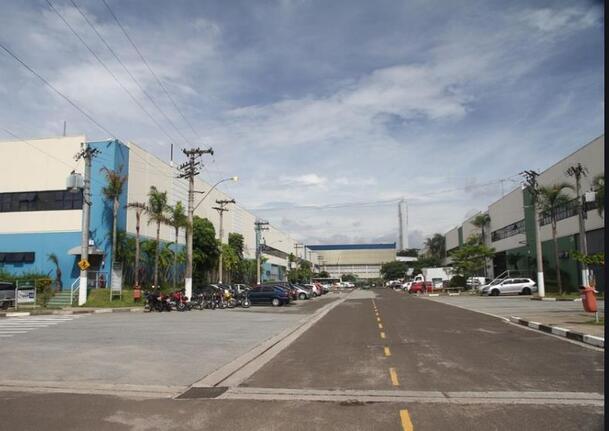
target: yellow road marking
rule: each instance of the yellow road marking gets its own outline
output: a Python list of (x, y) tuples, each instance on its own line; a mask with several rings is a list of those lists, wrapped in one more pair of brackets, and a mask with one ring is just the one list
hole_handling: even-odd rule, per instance
[(386, 337), (384, 332), (380, 332), (380, 337), (383, 339), (387, 338)]
[(390, 347), (384, 347), (384, 352), (385, 356), (391, 356), (391, 352), (389, 348)]
[(383, 326), (380, 322), (378, 325), (379, 329), (383, 329)]
[(377, 322), (381, 322), (381, 321), (380, 317), (377, 317)]
[(400, 410), (400, 416), (403, 430), (406, 431), (413, 431), (413, 426), (409, 413), (407, 409), (402, 409), (404, 410)]
[(394, 386), (399, 386), (399, 383), (396, 371), (395, 372), (395, 368), (390, 368), (389, 370), (391, 381)]

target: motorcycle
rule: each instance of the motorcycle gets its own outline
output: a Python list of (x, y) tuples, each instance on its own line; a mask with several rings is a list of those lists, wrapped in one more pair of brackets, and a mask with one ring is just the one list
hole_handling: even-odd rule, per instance
[(242, 291), (244, 292), (237, 293), (235, 296), (236, 306), (240, 306), (244, 308), (249, 308), (251, 304), (251, 302), (248, 297), (246, 291)]
[(191, 305), (188, 300), (183, 291), (177, 291), (170, 294), (170, 302), (173, 307), (178, 311), (187, 311), (191, 309)]
[(160, 312), (165, 311), (171, 311), (171, 305), (168, 297), (164, 295), (160, 292), (149, 292), (145, 294), (146, 300), (144, 311), (150, 312), (151, 311), (156, 311)]
[(199, 293), (194, 295), (191, 303), (193, 308), (200, 310), (207, 309), (212, 309), (212, 310), (216, 308), (216, 303), (213, 299), (213, 297), (210, 293), (206, 292), (207, 293)]

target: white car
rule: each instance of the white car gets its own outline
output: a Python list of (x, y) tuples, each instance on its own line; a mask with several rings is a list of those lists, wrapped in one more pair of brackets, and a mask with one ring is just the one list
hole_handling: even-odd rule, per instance
[(538, 289), (535, 282), (529, 278), (507, 278), (492, 284), (481, 287), (481, 295), (496, 296), (507, 294), (516, 294), (529, 295), (538, 291)]
[(408, 282), (403, 283), (402, 288), (404, 291), (409, 292), (411, 286), (413, 282), (412, 281), (408, 281)]

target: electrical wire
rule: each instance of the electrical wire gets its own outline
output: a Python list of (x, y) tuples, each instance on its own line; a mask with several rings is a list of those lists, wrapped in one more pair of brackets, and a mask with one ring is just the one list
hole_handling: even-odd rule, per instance
[(190, 122), (183, 113), (177, 104), (155, 72), (153, 70), (133, 40), (129, 35), (112, 9), (106, 1), (107, 0), (102, 0), (102, 1), (117, 24), (140, 58), (163, 91), (167, 97), (171, 102), (176, 110), (180, 115), (184, 121), (189, 127), (192, 131), (195, 137), (200, 139), (199, 135)]
[(174, 143), (173, 139), (164, 128), (151, 114), (135, 97), (130, 90), (123, 85), (118, 78), (104, 62), (74, 29), (60, 12), (56, 9), (51, 0), (46, 0), (46, 1), (52, 10), (61, 20), (102, 66), (112, 77), (123, 91), (128, 94), (131, 99), (169, 139), (170, 143)]
[(87, 23), (106, 47), (116, 60), (130, 77), (140, 90), (144, 94), (157, 110), (167, 121), (186, 143), (190, 145), (188, 140), (176, 126), (174, 122), (169, 117), (154, 100), (150, 95), (143, 87), (123, 62), (118, 55), (112, 48), (103, 36), (99, 32), (95, 26), (76, 3), (75, 0), (70, 0), (70, 1)]

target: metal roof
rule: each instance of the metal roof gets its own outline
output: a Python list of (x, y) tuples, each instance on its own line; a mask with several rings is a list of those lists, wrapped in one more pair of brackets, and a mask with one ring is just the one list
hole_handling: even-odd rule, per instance
[(396, 243), (394, 242), (392, 243), (386, 243), (364, 244), (344, 244), (322, 245), (307, 245), (305, 246), (311, 250), (318, 251), (345, 250), (362, 250), (385, 249), (396, 249)]

